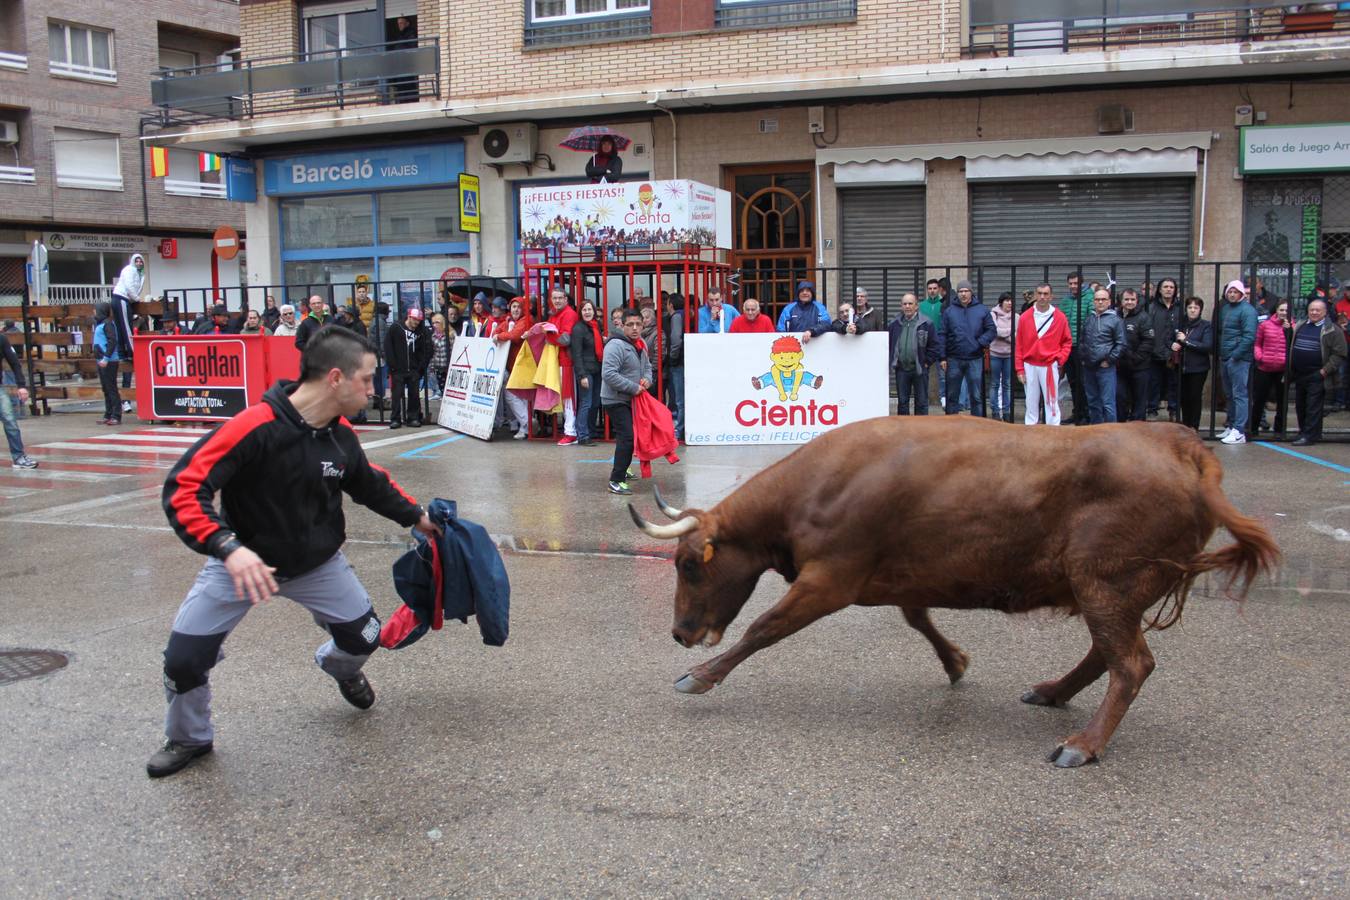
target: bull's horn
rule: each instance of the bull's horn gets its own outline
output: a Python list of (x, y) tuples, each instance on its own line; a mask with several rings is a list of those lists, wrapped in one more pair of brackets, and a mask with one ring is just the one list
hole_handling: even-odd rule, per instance
[(687, 516), (670, 525), (656, 525), (649, 522), (642, 517), (631, 503), (627, 505), (634, 522), (642, 531), (652, 537), (660, 539), (677, 539), (698, 527), (698, 519), (693, 516)]
[(684, 516), (684, 512), (667, 504), (660, 493), (659, 486), (654, 486), (654, 499), (658, 506), (665, 515), (673, 520), (678, 520)]

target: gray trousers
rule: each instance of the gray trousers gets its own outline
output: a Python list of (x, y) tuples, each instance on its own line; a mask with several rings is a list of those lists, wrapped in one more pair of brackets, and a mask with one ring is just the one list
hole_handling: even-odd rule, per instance
[[(169, 740), (186, 745), (200, 745), (213, 742), (208, 671), (223, 658), (223, 641), (252, 606), (237, 596), (232, 580), (222, 561), (212, 558), (205, 564), (178, 611), (165, 658), (165, 687), (168, 706), (164, 729)], [(380, 623), (374, 615), (369, 596), (341, 551), (310, 572), (288, 579), (278, 579), (279, 594), (305, 606), (318, 625), (333, 636), (314, 653), (317, 665), (337, 681), (355, 677), (378, 644)]]

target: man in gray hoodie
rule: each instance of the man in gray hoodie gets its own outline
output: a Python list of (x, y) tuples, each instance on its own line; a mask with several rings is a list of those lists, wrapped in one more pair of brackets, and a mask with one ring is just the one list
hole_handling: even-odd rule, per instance
[(631, 404), (633, 397), (649, 388), (652, 383), (652, 367), (647, 354), (640, 345), (640, 335), (643, 321), (639, 310), (629, 309), (624, 312), (622, 334), (611, 337), (605, 346), (602, 364), (601, 402), (608, 414), (615, 439), (615, 451), (608, 489), (612, 493), (625, 495), (633, 493), (626, 481), (628, 468), (632, 461), (634, 446), (634, 428)]
[(1105, 288), (1098, 288), (1093, 294), (1093, 311), (1083, 322), (1080, 355), (1083, 368), (1084, 390), (1088, 405), (1089, 421), (1092, 425), (1116, 421), (1115, 399), (1118, 362), (1125, 348), (1125, 334), (1123, 321), (1112, 307), (1110, 294)]

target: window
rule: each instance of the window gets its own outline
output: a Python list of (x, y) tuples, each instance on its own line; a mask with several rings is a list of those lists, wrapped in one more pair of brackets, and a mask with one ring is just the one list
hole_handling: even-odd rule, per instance
[(55, 75), (105, 83), (116, 83), (117, 77), (113, 59), (113, 32), (79, 25), (56, 22), (49, 22), (49, 71)]
[(372, 0), (348, 0), (344, 2), (307, 5), (304, 10), (304, 24), (305, 50), (310, 54), (326, 54), (322, 58), (329, 58), (336, 51), (375, 46), (383, 43), (383, 30), (376, 3)]
[(198, 55), (194, 52), (163, 47), (159, 47), (159, 65), (161, 69), (171, 69), (192, 68), (198, 66)]
[(857, 16), (857, 0), (716, 0), (714, 23), (716, 28), (741, 28), (772, 27), (855, 21)]
[(532, 21), (537, 22), (562, 19), (571, 19), (590, 16), (610, 15), (631, 12), (648, 12), (650, 7), (649, 0), (533, 0), (531, 5)]
[(169, 148), (168, 153), (168, 172), (163, 181), (165, 192), (170, 195), (208, 197), (223, 199), (226, 197), (226, 186), (220, 180), (218, 172), (201, 172), (202, 154), (195, 151)]
[(118, 135), (56, 127), (54, 131), (53, 156), (57, 184), (62, 187), (117, 191), (123, 190)]
[(425, 244), (467, 240), (466, 236), (458, 230), (458, 192), (454, 188), (391, 192), (378, 195), (379, 231), (380, 244)]
[(581, 43), (620, 40), (651, 35), (650, 0), (529, 0), (527, 7), (528, 13), (524, 37), (524, 47), (570, 45)]
[(370, 246), (374, 244), (371, 194), (347, 194), (321, 197), (287, 199), (281, 202), (281, 210), (284, 248), (291, 250)]

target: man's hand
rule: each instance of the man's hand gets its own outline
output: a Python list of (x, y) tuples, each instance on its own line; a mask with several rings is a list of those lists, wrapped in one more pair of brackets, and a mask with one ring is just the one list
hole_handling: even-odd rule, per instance
[(21, 403), (28, 403), (30, 395), (28, 389), (20, 386), (17, 390), (17, 397)]
[(940, 361), (940, 366), (941, 370), (945, 373), (948, 369), (948, 364), (947, 360)]
[(418, 531), (429, 537), (434, 536), (441, 536), (443, 532), (441, 526), (432, 521), (426, 513), (423, 514), (414, 528)]
[(1026, 384), (1026, 375), (1022, 372), (1017, 373), (1017, 377), (1020, 383), (1024, 385)]
[(855, 324), (850, 323), (846, 327), (846, 334), (854, 335), (858, 332)]
[(256, 553), (246, 547), (239, 547), (225, 559), (224, 564), (233, 581), (237, 595), (241, 600), (245, 599), (255, 605), (268, 599), (279, 590), (273, 575), (275, 568), (266, 565)]
[(581, 387), (589, 389), (589, 378), (584, 376), (579, 380), (579, 382)]
[(644, 378), (639, 380), (639, 386), (642, 391), (646, 391), (650, 388), (651, 384), (647, 379)]

